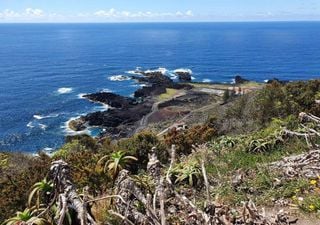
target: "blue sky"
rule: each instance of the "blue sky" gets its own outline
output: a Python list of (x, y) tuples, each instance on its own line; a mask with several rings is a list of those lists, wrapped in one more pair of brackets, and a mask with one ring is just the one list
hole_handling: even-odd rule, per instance
[(56, 0), (0, 0), (0, 22), (141, 22), (164, 21), (247, 21), (285, 21), (308, 20), (320, 20), (320, 0), (157, 0)]

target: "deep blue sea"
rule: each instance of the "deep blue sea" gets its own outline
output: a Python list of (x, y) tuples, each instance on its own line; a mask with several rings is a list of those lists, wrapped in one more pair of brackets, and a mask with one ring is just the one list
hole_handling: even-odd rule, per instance
[[(172, 75), (172, 71), (179, 68), (192, 69), (195, 81), (230, 82), (235, 75), (239, 74), (251, 80), (262, 81), (275, 77), (286, 80), (295, 80), (320, 78), (320, 22), (278, 22), (276, 23), (165, 23), (133, 24), (0, 24), (0, 150), (32, 152), (42, 149), (55, 149), (63, 144), (64, 136), (72, 133), (66, 129), (65, 124), (70, 118), (93, 111), (104, 110), (104, 106), (89, 102), (81, 98), (81, 94), (107, 90), (129, 96), (139, 87), (133, 80), (113, 81), (109, 78), (116, 75), (123, 75), (139, 67), (146, 69), (167, 68), (167, 75)], [(90, 132), (94, 135), (99, 132), (93, 128)]]

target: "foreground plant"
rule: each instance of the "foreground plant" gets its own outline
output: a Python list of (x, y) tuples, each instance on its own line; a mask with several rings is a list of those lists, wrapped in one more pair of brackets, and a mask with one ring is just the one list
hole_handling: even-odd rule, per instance
[[(113, 153), (112, 152), (110, 159), (105, 162), (104, 167), (104, 172), (107, 172), (107, 170), (114, 179), (116, 178), (120, 170), (121, 171), (127, 165), (129, 161), (135, 161), (139, 160), (135, 157), (133, 156), (126, 156), (126, 153), (122, 151), (118, 151)], [(110, 156), (108, 155), (104, 156), (98, 161), (98, 164), (100, 164)]]
[(194, 186), (195, 182), (196, 182), (200, 179), (201, 175), (201, 171), (200, 166), (196, 161), (190, 161), (192, 162), (188, 162), (182, 163), (178, 165), (173, 169), (172, 173), (177, 177), (175, 181), (177, 183), (187, 182), (190, 186)]
[(9, 225), (24, 224), (28, 224), (43, 225), (48, 224), (50, 223), (46, 220), (42, 218), (39, 218), (35, 216), (34, 215), (36, 211), (32, 211), (32, 209), (28, 208), (27, 208), (22, 212), (17, 212), (15, 217), (13, 217), (5, 221), (2, 225)]
[(32, 190), (29, 195), (28, 201), (28, 205), (31, 206), (32, 200), (35, 195), (36, 197), (36, 207), (39, 208), (40, 204), (40, 199), (41, 195), (44, 195), (49, 196), (53, 189), (53, 185), (51, 181), (49, 181), (45, 178), (41, 181), (36, 183), (32, 186)]

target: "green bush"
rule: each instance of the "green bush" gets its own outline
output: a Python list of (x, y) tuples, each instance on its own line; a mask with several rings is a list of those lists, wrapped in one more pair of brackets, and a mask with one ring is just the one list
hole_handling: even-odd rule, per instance
[(148, 155), (153, 147), (156, 147), (157, 151), (156, 153), (158, 157), (159, 160), (163, 163), (167, 163), (168, 157), (168, 153), (166, 149), (166, 146), (162, 144), (155, 134), (154, 134), (150, 132), (142, 132), (135, 135), (131, 138), (125, 139), (119, 141), (117, 146), (118, 150), (121, 150), (127, 152), (129, 156), (130, 155), (135, 156), (138, 160), (137, 162), (133, 162), (132, 164), (132, 168), (136, 173), (136, 171), (141, 169), (145, 170), (148, 162)]

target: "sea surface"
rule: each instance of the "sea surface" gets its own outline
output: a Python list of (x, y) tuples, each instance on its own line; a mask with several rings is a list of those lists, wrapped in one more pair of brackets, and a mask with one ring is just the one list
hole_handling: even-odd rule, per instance
[[(59, 148), (63, 144), (65, 135), (75, 135), (64, 126), (69, 119), (92, 111), (106, 110), (107, 106), (93, 103), (81, 98), (82, 94), (103, 91), (109, 91), (129, 96), (140, 86), (131, 80), (117, 81), (116, 75), (126, 75), (138, 67), (145, 70), (159, 68), (171, 77), (175, 69), (191, 69), (195, 81), (231, 82), (233, 77), (238, 74), (248, 79), (262, 82), (275, 77), (285, 80), (300, 80), (320, 78), (320, 22), (275, 22), (273, 23), (151, 23), (129, 24), (0, 24), (0, 150), (11, 151), (35, 152), (42, 149), (47, 150)], [(99, 133), (98, 127), (85, 131), (93, 136)]]

